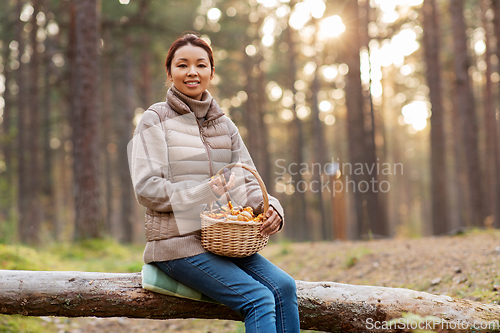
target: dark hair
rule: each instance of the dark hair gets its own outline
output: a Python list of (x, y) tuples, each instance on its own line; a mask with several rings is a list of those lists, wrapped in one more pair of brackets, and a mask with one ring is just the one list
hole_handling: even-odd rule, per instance
[(211, 66), (212, 73), (214, 69), (214, 63), (213, 52), (210, 46), (202, 39), (196, 35), (192, 33), (187, 33), (176, 40), (171, 46), (168, 52), (165, 63), (165, 67), (167, 72), (167, 74), (171, 73), (171, 65), (175, 52), (180, 48), (184, 46), (189, 44), (195, 46), (203, 48), (207, 52)]

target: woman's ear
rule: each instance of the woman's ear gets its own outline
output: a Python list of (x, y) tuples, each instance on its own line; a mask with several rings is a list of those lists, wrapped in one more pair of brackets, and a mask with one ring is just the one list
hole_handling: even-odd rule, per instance
[(215, 69), (215, 67), (212, 68), (212, 69), (211, 75), (210, 78), (211, 81), (214, 77)]

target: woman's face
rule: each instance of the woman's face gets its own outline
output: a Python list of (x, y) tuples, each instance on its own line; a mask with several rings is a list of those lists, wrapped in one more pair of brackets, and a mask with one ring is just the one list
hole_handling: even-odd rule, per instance
[(168, 76), (178, 90), (184, 94), (194, 99), (201, 100), (202, 94), (206, 89), (213, 76), (213, 74), (208, 54), (203, 48), (188, 44), (177, 49), (172, 60), (170, 72)]

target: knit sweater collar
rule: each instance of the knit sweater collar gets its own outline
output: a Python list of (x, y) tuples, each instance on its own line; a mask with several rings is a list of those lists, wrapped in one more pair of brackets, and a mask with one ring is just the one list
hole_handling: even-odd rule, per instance
[(181, 92), (173, 85), (172, 85), (167, 94), (171, 94), (176, 97), (188, 107), (190, 111), (194, 113), (197, 118), (204, 118), (206, 117), (212, 103), (212, 97), (208, 91), (206, 90), (203, 92), (201, 100), (197, 100), (190, 97), (186, 95)]

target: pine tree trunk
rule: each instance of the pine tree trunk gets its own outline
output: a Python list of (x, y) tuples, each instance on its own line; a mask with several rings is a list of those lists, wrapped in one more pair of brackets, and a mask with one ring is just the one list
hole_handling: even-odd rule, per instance
[(13, 137), (11, 129), (11, 122), (12, 102), (13, 98), (9, 88), (11, 84), (12, 77), (12, 73), (10, 65), (10, 49), (5, 41), (2, 42), (4, 46), (2, 49), (3, 70), (5, 90), (2, 95), (4, 102), (3, 113), (1, 117), (2, 121), (2, 134), (0, 137), (0, 147), (2, 151), (5, 163), (3, 171), (1, 166), (0, 168), (0, 172), (2, 180), (2, 192), (0, 196), (1, 209), (0, 214), (3, 214), (3, 218), (7, 221), (11, 220), (12, 205), (14, 201), (13, 194), (13, 178), (14, 174), (12, 169), (13, 167)]
[(110, 35), (106, 33), (105, 42), (105, 54), (102, 58), (102, 119), (102, 149), (104, 168), (104, 184), (105, 192), (104, 196), (105, 216), (105, 230), (108, 235), (113, 235), (112, 217), (113, 213), (113, 203), (112, 166), (113, 160), (111, 155), (114, 147), (112, 140), (113, 128), (112, 124), (113, 102), (112, 62), (109, 53), (111, 51), (109, 46), (112, 41)]
[(259, 131), (256, 122), (256, 115), (259, 102), (259, 97), (256, 88), (255, 78), (253, 72), (256, 65), (254, 58), (249, 56), (245, 52), (244, 59), (243, 70), (246, 76), (245, 91), (247, 94), (248, 98), (244, 106), (242, 114), (246, 131), (246, 135), (244, 135), (246, 145), (250, 154), (252, 157), (258, 169), (257, 162), (259, 157), (257, 153), (258, 151), (258, 134), (250, 132), (254, 130)]
[(152, 91), (151, 82), (152, 79), (151, 74), (151, 57), (152, 59), (151, 50), (151, 44), (149, 35), (145, 34), (142, 38), (142, 44), (140, 68), (141, 74), (141, 103), (143, 106), (143, 108), (146, 108), (153, 103)]
[(16, 7), (16, 16), (18, 20), (16, 24), (16, 39), (18, 42), (19, 60), (19, 67), (16, 72), (16, 83), (18, 87), (17, 104), (17, 152), (18, 174), (18, 237), (21, 242), (29, 242), (29, 228), (26, 211), (29, 204), (28, 176), (26, 147), (27, 105), (27, 99), (28, 93), (26, 77), (26, 65), (22, 62), (22, 57), (25, 51), (24, 23), (19, 18), (21, 14), (24, 3), (22, 0), (18, 0)]
[[(472, 202), (469, 191), (463, 190), (469, 188), (469, 179), (467, 176), (467, 170), (465, 152), (463, 148), (464, 137), (462, 123), (459, 111), (457, 98), (454, 98), (451, 116), (452, 116), (453, 128), (452, 132), (454, 143), (454, 159), (455, 161), (454, 166), (457, 177), (458, 189), (463, 189), (457, 191), (459, 216), (458, 229), (464, 231), (467, 226), (467, 221), (470, 221), (472, 214), (472, 208), (471, 206)], [(451, 94), (456, 97), (455, 89), (451, 88), (455, 91)]]
[[(262, 57), (259, 55), (254, 55), (250, 56), (245, 51), (243, 54), (243, 72), (245, 76), (245, 80), (244, 89), (247, 94), (247, 100), (242, 111), (242, 116), (246, 131), (244, 136), (242, 135), (248, 150), (252, 158), (257, 169), (260, 173), (259, 166), (260, 159), (259, 150), (259, 135), (260, 130), (258, 126), (258, 121), (260, 101), (259, 90), (257, 79), (258, 76), (261, 71), (259, 64)], [(247, 18), (243, 23), (252, 29), (257, 29), (262, 23), (262, 19), (260, 19), (256, 22), (250, 22)], [(250, 45), (255, 39), (250, 36), (245, 36), (243, 43)]]
[[(73, 158), (73, 166), (71, 172), (60, 172), (63, 187), (67, 191), (63, 191), (62, 206), (70, 206), (73, 208), (69, 213), (73, 221), (72, 229), (76, 231), (76, 219), (75, 208), (76, 202), (75, 193), (77, 188), (76, 183), (76, 176), (78, 173), (79, 164), (75, 163), (75, 160), (80, 160), (79, 154), (80, 150), (75, 148), (77, 141), (77, 137), (79, 126), (76, 126), (76, 112), (78, 88), (78, 71), (76, 58), (77, 50), (77, 33), (76, 4), (77, 0), (69, 0), (68, 12), (69, 20), (69, 29), (68, 36), (67, 55), (69, 66), (68, 74), (69, 82), (67, 120), (72, 129), (71, 134), (72, 150), (69, 152), (64, 152), (65, 158)], [(58, 168), (61, 170), (66, 170), (64, 161), (62, 158)], [(67, 198), (72, 197), (71, 204)], [(63, 220), (58, 218), (58, 222)], [(71, 186), (68, 182), (72, 182)], [(72, 236), (75, 237), (76, 233)]]
[[(315, 54), (314, 59), (316, 67), (311, 85), (311, 116), (313, 140), (312, 144), (314, 153), (314, 162), (311, 167), (312, 179), (310, 189), (314, 195), (315, 209), (319, 214), (318, 220), (319, 224), (313, 231), (314, 236), (318, 235), (321, 239), (326, 240), (331, 239), (332, 230), (331, 229), (331, 225), (327, 219), (327, 218), (324, 206), (321, 180), (323, 167), (327, 156), (323, 131), (323, 122), (320, 120), (318, 94), (320, 90), (319, 72), (320, 62), (319, 56)], [(314, 37), (313, 45), (317, 43)], [(316, 27), (318, 27), (317, 20), (315, 20)]]
[(27, 241), (31, 244), (38, 244), (39, 233), (39, 229), (41, 221), (40, 198), (40, 135), (40, 115), (39, 78), (40, 58), (37, 49), (37, 35), (38, 27), (36, 15), (40, 12), (40, 5), (39, 0), (34, 0), (32, 4), (34, 9), (31, 20), (32, 29), (30, 35), (30, 41), (32, 52), (29, 65), (30, 65), (29, 79), (30, 85), (29, 104), (28, 130), (27, 134), (29, 157), (28, 169), (29, 177), (28, 187), (29, 189), (27, 193), (29, 202), (26, 208), (27, 224), (28, 229), (26, 231)]
[[(269, 189), (270, 194), (274, 189), (274, 184), (271, 183), (270, 166), (270, 159), (268, 143), (269, 143), (269, 136), (267, 124), (265, 121), (266, 109), (267, 111), (266, 102), (267, 99), (259, 98), (259, 102), (257, 110), (255, 110), (257, 116), (258, 140), (258, 162), (257, 169), (263, 180)], [(263, 97), (266, 93), (265, 88), (265, 72), (261, 70), (257, 78), (258, 95)]]
[[(363, 97), (360, 67), (360, 49), (361, 45), (359, 29), (360, 24), (359, 15), (359, 6), (357, 1), (347, 2), (344, 9), (346, 26), (345, 37), (349, 39), (350, 43), (346, 45), (343, 56), (345, 61), (349, 68), (349, 72), (346, 76), (346, 84), (345, 88), (346, 96), (347, 118), (348, 135), (350, 164), (354, 171), (359, 162), (363, 167), (363, 173), (346, 174), (346, 190), (353, 192), (356, 207), (357, 233), (357, 238), (366, 237), (370, 235), (387, 236), (388, 232), (387, 220), (384, 208), (373, 184), (377, 184), (376, 166), (377, 162), (374, 149), (372, 130), (365, 126), (365, 116), (363, 106)], [(367, 171), (373, 166), (372, 172)]]
[[(141, 75), (140, 78), (140, 91), (139, 102), (143, 105), (143, 109), (149, 107), (153, 102), (151, 82), (152, 82), (151, 71), (151, 62), (152, 56), (151, 52), (152, 48), (150, 35), (146, 32), (142, 33), (140, 38), (141, 52), (140, 56), (141, 58), (139, 66)], [(139, 16), (141, 21), (147, 21), (149, 17), (150, 13), (150, 0), (141, 0), (138, 5), (139, 5)]]
[(423, 8), (424, 47), (425, 51), (424, 55), (427, 68), (426, 74), (432, 113), (431, 118), (431, 174), (432, 212), (432, 231), (434, 235), (446, 234), (449, 230), (449, 226), (447, 206), (448, 201), (447, 197), (446, 180), (446, 153), (444, 127), (444, 110), (442, 100), (441, 75), (441, 66), (439, 57), (441, 44), (440, 39), (440, 30), (438, 8), (435, 0), (425, 0)]
[[(297, 92), (295, 85), (297, 67), (296, 62), (297, 62), (296, 47), (292, 34), (291, 27), (287, 27), (285, 33), (285, 37), (289, 48), (288, 53), (289, 56), (288, 61), (289, 63), (288, 68), (289, 74), (288, 83), (288, 87), (292, 92), (294, 100), (291, 110), (293, 114), (293, 119), (290, 123), (290, 145), (288, 146), (291, 154), (291, 162), (289, 167), (287, 168), (291, 174), (295, 191), (292, 196), (292, 203), (293, 207), (291, 216), (293, 228), (293, 239), (301, 241), (309, 240), (310, 231), (310, 227), (306, 212), (307, 208), (305, 193), (306, 192), (300, 189), (300, 185), (304, 183), (300, 171), (301, 165), (304, 161), (303, 154), (304, 140), (302, 120), (297, 115), (297, 103), (295, 97)], [(290, 6), (293, 7), (291, 2)]]
[(243, 119), (247, 132), (245, 136), (245, 140), (247, 147), (256, 167), (264, 182), (268, 187), (270, 194), (274, 188), (271, 183), (270, 170), (270, 161), (268, 149), (268, 136), (267, 125), (264, 121), (264, 117), (266, 108), (265, 101), (261, 96), (266, 95), (265, 86), (265, 73), (260, 69), (259, 64), (263, 60), (261, 56), (250, 57), (245, 53), (244, 55), (243, 68), (246, 78), (244, 90), (247, 95), (247, 99), (244, 103), (243, 112)]
[(132, 53), (130, 41), (127, 37), (126, 44), (126, 49), (123, 60), (124, 66), (124, 70), (123, 87), (124, 91), (123, 98), (123, 107), (119, 115), (119, 122), (120, 126), (118, 130), (119, 135), (118, 148), (118, 173), (120, 181), (121, 198), (120, 203), (120, 226), (123, 233), (121, 238), (126, 243), (132, 243), (134, 234), (134, 223), (135, 217), (133, 209), (135, 207), (133, 189), (129, 171), (127, 151), (127, 146), (133, 134), (132, 124), (134, 113), (134, 100), (135, 94), (133, 82), (134, 77)]
[(96, 0), (79, 0), (75, 2), (76, 8), (76, 69), (76, 93), (74, 107), (73, 129), (75, 141), (74, 146), (75, 216), (75, 239), (85, 239), (101, 237), (102, 233), (102, 220), (99, 201), (99, 166), (98, 103), (98, 94), (99, 74), (98, 69), (99, 57), (97, 52), (98, 38), (97, 5)]
[[(41, 177), (41, 193), (44, 201), (43, 205), (44, 217), (50, 224), (51, 229), (54, 239), (57, 239), (58, 233), (58, 228), (55, 209), (54, 181), (53, 172), (53, 165), (54, 155), (51, 146), (51, 141), (50, 134), (52, 129), (51, 92), (53, 88), (51, 85), (50, 79), (53, 74), (53, 66), (52, 57), (54, 52), (54, 48), (52, 38), (47, 35), (45, 42), (44, 67), (45, 67), (44, 82), (42, 118), (42, 139), (43, 161), (43, 177)], [(44, 10), (48, 11), (47, 6)]]
[[(496, 201), (494, 205), (497, 209), (493, 212), (495, 215), (494, 227), (500, 228), (500, 148), (498, 146), (495, 154), (496, 158), (496, 175), (495, 173), (496, 181)], [(493, 23), (494, 27), (494, 33), (496, 41), (497, 40), (495, 53), (498, 59), (500, 59), (500, 47), (498, 41), (500, 41), (500, 0), (491, 0), (491, 3), (494, 13)], [(497, 136), (496, 144), (498, 145), (498, 136), (500, 132), (499, 124), (500, 124), (499, 120), (495, 118), (495, 120), (493, 121)], [(499, 72), (498, 67), (499, 65), (497, 64), (497, 72)]]
[[(372, 63), (370, 59), (370, 37), (368, 33), (368, 27), (371, 21), (370, 13), (372, 9), (368, 0), (363, 3), (358, 1), (359, 30), (360, 46), (366, 47), (368, 54), (368, 62), (370, 70), (369, 86), (361, 91), (366, 95), (365, 100), (367, 104), (363, 107), (364, 119), (365, 147), (368, 166), (373, 166), (373, 171), (368, 175), (367, 180), (371, 184), (370, 189), (366, 194), (368, 198), (368, 205), (370, 224), (372, 233), (377, 236), (386, 237), (390, 235), (386, 199), (386, 197), (381, 190), (380, 182), (384, 181), (381, 174), (378, 171), (381, 163), (378, 157), (377, 147), (375, 142), (375, 138), (377, 131), (383, 132), (377, 126), (376, 115), (371, 90), (372, 86), (371, 71)], [(360, 9), (364, 9), (364, 17), (360, 15)]]
[(476, 113), (473, 93), (471, 88), (469, 75), (468, 73), (471, 61), (468, 55), (467, 44), (466, 28), (463, 15), (463, 0), (451, 0), (449, 4), (452, 20), (452, 27), (454, 47), (455, 84), (457, 104), (462, 125), (466, 163), (471, 204), (471, 216), (468, 222), (468, 226), (484, 226), (484, 220), (485, 214), (480, 164), (478, 151), (477, 124)]
[(497, 164), (498, 158), (498, 142), (496, 120), (496, 112), (493, 97), (493, 90), (491, 78), (492, 71), (490, 38), (491, 36), (488, 21), (486, 17), (486, 13), (489, 7), (484, 0), (480, 0), (481, 10), (481, 15), (483, 28), (485, 31), (485, 39), (486, 49), (484, 55), (484, 59), (486, 64), (485, 75), (485, 86), (483, 87), (484, 95), (484, 118), (486, 133), (486, 178), (487, 212), (488, 218), (485, 222), (486, 226), (490, 227), (494, 225), (496, 219), (498, 219), (496, 203), (498, 202), (497, 193), (498, 185), (500, 181), (497, 177), (497, 171), (500, 166)]

